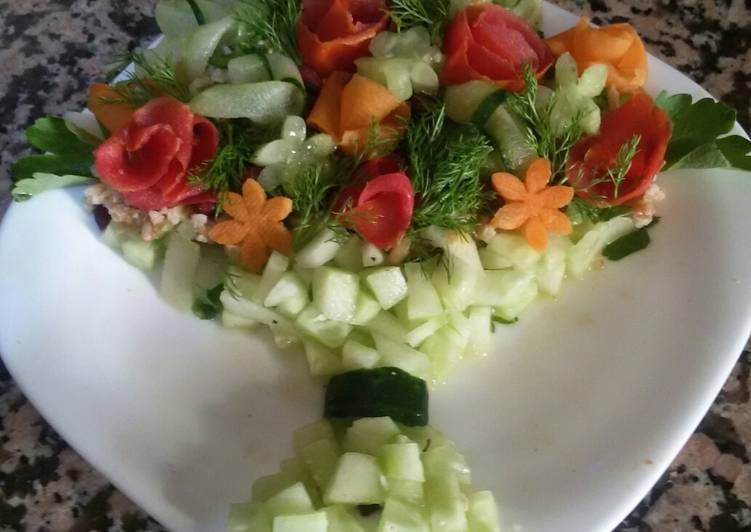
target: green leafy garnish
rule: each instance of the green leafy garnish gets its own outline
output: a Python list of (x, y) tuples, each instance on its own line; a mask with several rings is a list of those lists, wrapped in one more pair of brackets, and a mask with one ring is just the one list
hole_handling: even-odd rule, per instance
[(56, 117), (46, 117), (37, 120), (26, 131), (27, 140), (32, 146), (46, 153), (26, 156), (19, 159), (11, 166), (11, 177), (14, 182), (25, 180), (33, 180), (37, 173), (92, 177), (91, 168), (93, 164), (93, 150), (92, 146), (84, 142), (68, 129), (63, 119)]
[(399, 32), (415, 26), (424, 26), (430, 29), (434, 43), (436, 38), (443, 33), (443, 28), (449, 19), (449, 14), (450, 0), (391, 0), (390, 4), (389, 15)]
[(137, 107), (145, 105), (148, 101), (163, 95), (171, 96), (183, 102), (188, 102), (191, 98), (189, 87), (181, 80), (177, 73), (175, 65), (166, 58), (160, 57), (149, 51), (144, 52), (135, 52), (129, 57), (135, 66), (132, 72), (128, 72), (126, 79), (111, 86), (117, 93), (119, 98), (111, 99), (104, 99), (104, 103), (124, 103)]
[(567, 158), (570, 150), (583, 134), (580, 124), (583, 113), (578, 113), (560, 132), (554, 132), (551, 126), (550, 116), (558, 93), (553, 93), (550, 99), (542, 108), (538, 108), (537, 101), (538, 82), (532, 68), (528, 63), (523, 66), (523, 74), (525, 82), (525, 88), (522, 92), (511, 94), (507, 99), (507, 107), (512, 114), (526, 126), (526, 134), (528, 143), (538, 156), (549, 160), (551, 164), (551, 181), (565, 180), (565, 171)]
[(625, 235), (617, 239), (605, 247), (602, 254), (610, 260), (617, 261), (626, 257), (649, 246), (651, 239), (649, 235), (648, 229), (658, 223), (659, 218), (655, 218), (650, 224)]
[(412, 226), (413, 230), (435, 226), (469, 233), (476, 225), (480, 214), (486, 210), (493, 196), (486, 190), (485, 183), (481, 176), (481, 170), (493, 148), (488, 138), (472, 125), (461, 125), (446, 121), (445, 104), (430, 101), (423, 111), (410, 122), (404, 140), (404, 149), (410, 164), (410, 174), (416, 198)]
[(216, 286), (206, 291), (204, 296), (196, 299), (192, 307), (192, 312), (201, 319), (208, 320), (213, 319), (222, 312), (223, 306), (220, 300), (220, 296), (224, 289), (224, 283), (221, 283)]
[(709, 98), (704, 98), (694, 102), (689, 94), (668, 95), (664, 90), (656, 99), (656, 104), (667, 112), (673, 126), (672, 134), (665, 157), (666, 162), (663, 170), (681, 168), (735, 168), (751, 171), (751, 142), (743, 137), (736, 135), (723, 136), (730, 132), (735, 124), (736, 112), (728, 106)]
[(32, 178), (22, 179), (14, 183), (11, 192), (15, 201), (26, 201), (35, 195), (45, 191), (55, 189), (78, 185), (93, 183), (95, 179), (87, 176), (73, 175), (58, 175), (49, 173), (35, 172)]
[(300, 2), (296, 0), (239, 0), (235, 6), (234, 15), (239, 24), (241, 38), (237, 53), (239, 54), (258, 51), (273, 52), (280, 52), (291, 58), (298, 64), (302, 62), (297, 45), (296, 28), (298, 19), (300, 15)]

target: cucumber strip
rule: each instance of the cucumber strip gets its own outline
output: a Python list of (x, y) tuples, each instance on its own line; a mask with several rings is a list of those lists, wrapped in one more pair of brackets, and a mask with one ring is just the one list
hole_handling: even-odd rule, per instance
[(184, 53), (184, 59), (185, 71), (188, 79), (192, 81), (202, 75), (206, 70), (209, 60), (214, 53), (219, 44), (226, 34), (230, 33), (236, 26), (235, 21), (233, 17), (226, 17), (217, 21), (204, 25), (198, 27), (189, 37)]
[(247, 118), (258, 125), (273, 125), (280, 124), (288, 115), (298, 115), (303, 111), (304, 99), (300, 91), (293, 85), (280, 81), (265, 81), (267, 82), (215, 85), (210, 87), (196, 96), (190, 103), (191, 108), (195, 113), (212, 118)]
[(444, 99), (446, 106), (447, 115), (453, 120), (460, 123), (467, 123), (471, 122), (474, 113), (485, 99), (490, 95), (495, 93), (498, 89), (494, 84), (484, 81), (475, 80), (459, 85), (450, 86), (446, 88)]
[(408, 426), (425, 426), (428, 422), (428, 390), (425, 381), (394, 367), (388, 367), (368, 370), (357, 370), (335, 376), (330, 380), (326, 391), (325, 404), (325, 418), (349, 418), (390, 416), (393, 420)]
[(483, 129), (496, 109), (505, 102), (508, 96), (508, 92), (502, 89), (499, 89), (485, 97), (473, 113), (470, 122), (479, 128)]
[(271, 74), (264, 56), (257, 54), (251, 54), (231, 59), (228, 63), (227, 69), (230, 82), (235, 84), (242, 83), (252, 83), (271, 80)]

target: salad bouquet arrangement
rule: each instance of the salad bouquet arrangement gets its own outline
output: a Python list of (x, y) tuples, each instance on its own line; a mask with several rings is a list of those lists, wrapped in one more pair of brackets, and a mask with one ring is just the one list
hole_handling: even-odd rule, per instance
[(735, 122), (735, 111), (707, 97), (694, 102), (690, 95), (647, 94), (648, 60), (642, 40), (628, 23), (594, 28), (586, 18), (561, 35), (543, 36), (537, 29), (543, 8), (539, 0), (159, 0), (155, 14), (164, 36), (156, 46), (130, 55), (131, 67), (114, 80), (91, 85), (86, 111), (39, 119), (27, 131), (28, 140), (40, 153), (21, 158), (12, 166), (13, 196), (20, 202), (49, 189), (88, 183), (85, 199), (107, 242), (135, 267), (159, 272), (161, 296), (174, 307), (240, 330), (268, 326), (279, 348), (301, 346), (313, 376), (341, 379), (339, 390), (369, 389), (372, 393), (333, 400), (327, 416), (347, 421), (313, 425), (296, 445), (298, 456), (253, 493), (254, 502), (233, 509), (233, 530), (498, 530), (492, 495), (471, 491), (467, 467), (449, 441), (426, 426), (427, 396), (414, 381), (440, 384), (463, 357), (488, 355), (495, 326), (514, 323), (537, 297), (556, 297), (566, 278), (582, 278), (591, 267), (647, 248), (663, 194), (655, 179), (661, 170), (726, 167), (751, 170), (751, 142), (730, 132)]

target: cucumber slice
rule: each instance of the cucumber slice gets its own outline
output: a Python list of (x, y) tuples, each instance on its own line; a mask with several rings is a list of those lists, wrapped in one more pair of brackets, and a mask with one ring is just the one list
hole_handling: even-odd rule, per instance
[(339, 458), (340, 453), (339, 446), (335, 439), (331, 438), (317, 440), (309, 444), (300, 450), (300, 457), (308, 468), (313, 479), (321, 492), (325, 489), (332, 477), (336, 468)]
[(250, 300), (241, 297), (237, 298), (225, 289), (220, 296), (220, 300), (225, 310), (230, 313), (243, 318), (260, 322), (268, 326), (283, 324), (289, 324), (289, 321), (278, 313)]
[(265, 60), (259, 54), (251, 54), (234, 58), (229, 61), (227, 66), (229, 81), (234, 84), (243, 83), (253, 83), (270, 80), (271, 76)]
[(330, 229), (326, 228), (319, 233), (304, 247), (295, 256), (296, 263), (303, 268), (316, 268), (323, 265), (332, 260), (340, 249), (341, 245), (336, 239), (336, 234)]
[(324, 503), (329, 504), (348, 504), (352, 505), (379, 504), (384, 503), (384, 492), (381, 472), (376, 457), (367, 454), (346, 452), (340, 458), (335, 472), (327, 489), (324, 494)]
[(566, 237), (554, 237), (549, 240), (548, 248), (542, 256), (541, 260), (536, 269), (536, 279), (540, 291), (554, 297), (560, 292), (566, 271), (566, 262), (567, 254), (572, 246), (571, 241)]
[(379, 463), (383, 472), (387, 479), (396, 479), (423, 482), (425, 479), (423, 467), (421, 460), (421, 453), (417, 443), (412, 442), (408, 443), (394, 443), (381, 446), (378, 452)]
[(580, 279), (601, 254), (606, 245), (634, 230), (634, 223), (630, 218), (619, 216), (605, 222), (598, 223), (577, 242), (570, 251), (568, 257), (568, 272), (574, 277)]
[(258, 321), (238, 316), (226, 310), (222, 312), (221, 318), (222, 324), (225, 328), (234, 329), (252, 329), (258, 326)]
[(147, 242), (137, 237), (132, 237), (124, 240), (121, 245), (121, 249), (124, 259), (133, 266), (144, 271), (153, 271), (158, 260), (159, 256), (159, 244), (155, 241)]
[(347, 371), (362, 369), (370, 369), (375, 367), (378, 363), (380, 359), (380, 355), (377, 350), (350, 339), (345, 342), (342, 347), (342, 370)]
[(514, 172), (518, 172), (527, 166), (537, 155), (533, 148), (528, 144), (526, 132), (514, 119), (502, 105), (495, 110), (486, 123), (485, 129), (495, 141), (507, 166)]
[(480, 491), (469, 495), (469, 503), (467, 515), (469, 530), (473, 532), (500, 532), (498, 509), (492, 492), (488, 491)]
[(262, 504), (255, 502), (238, 504), (231, 504), (230, 511), (228, 529), (229, 532), (272, 532), (272, 521)]
[(198, 94), (190, 103), (190, 107), (195, 113), (212, 118), (246, 118), (257, 124), (267, 126), (279, 124), (288, 116), (302, 112), (304, 102), (301, 91), (292, 84), (279, 81), (265, 81), (267, 82), (215, 85)]
[(386, 261), (386, 254), (376, 246), (370, 243), (366, 242), (362, 244), (361, 253), (361, 264), (366, 267), (370, 267), (379, 266)]
[(446, 324), (446, 317), (440, 316), (431, 319), (412, 329), (407, 335), (407, 343), (412, 347), (417, 347)]
[(261, 301), (265, 301), (270, 291), (279, 281), (284, 273), (289, 267), (290, 259), (277, 251), (273, 251), (270, 256), (264, 268), (260, 282), (255, 295)]
[(356, 272), (362, 269), (363, 264), (362, 257), (362, 250), (363, 242), (358, 236), (353, 235), (343, 244), (342, 244), (334, 258), (334, 261), (337, 266), (346, 270)]
[(372, 321), (381, 312), (381, 307), (377, 300), (365, 290), (360, 290), (357, 297), (355, 312), (350, 322), (352, 325), (369, 325)]
[(315, 270), (312, 286), (314, 303), (327, 319), (339, 321), (351, 322), (355, 315), (359, 291), (359, 277), (355, 274), (341, 269), (328, 267), (321, 267)]
[(400, 429), (390, 417), (369, 417), (355, 420), (347, 430), (344, 439), (343, 448), (347, 451), (369, 454), (374, 456), (378, 454), (380, 448), (386, 444), (394, 440), (400, 433)]
[(376, 348), (381, 354), (381, 365), (399, 368), (422, 379), (427, 380), (431, 378), (431, 366), (429, 358), (424, 353), (414, 349), (408, 345), (396, 342), (382, 335), (374, 334), (373, 336), (376, 344)]
[(408, 331), (404, 325), (392, 314), (381, 310), (375, 317), (368, 321), (365, 327), (371, 334), (375, 335), (377, 334), (399, 343), (407, 343), (407, 339)]
[(165, 301), (179, 311), (189, 311), (192, 307), (194, 298), (193, 291), (193, 284), (200, 258), (200, 246), (182, 235), (179, 230), (173, 230), (168, 238), (164, 264), (161, 277), (160, 294)]
[(303, 449), (311, 443), (324, 439), (335, 439), (335, 434), (332, 426), (329, 421), (324, 419), (304, 426), (296, 430), (293, 435), (293, 440), (294, 448), (297, 454), (301, 454)]
[(298, 482), (275, 494), (265, 501), (264, 505), (268, 513), (272, 518), (281, 515), (290, 515), (310, 513), (314, 511), (313, 503), (303, 483)]
[(272, 532), (328, 532), (328, 519), (325, 512), (321, 511), (298, 515), (281, 515), (274, 518)]
[(335, 348), (341, 346), (344, 342), (352, 329), (352, 325), (342, 322), (327, 319), (320, 311), (315, 304), (311, 304), (302, 311), (297, 317), (295, 323), (300, 330), (316, 339), (329, 348)]
[(450, 326), (446, 326), (428, 338), (419, 348), (428, 356), (432, 366), (433, 378), (436, 382), (443, 382), (452, 369), (458, 364), (465, 349), (467, 344), (464, 338)]
[(477, 284), (474, 301), (475, 305), (497, 307), (511, 304), (520, 299), (524, 299), (526, 291), (528, 286), (534, 283), (535, 276), (533, 271), (499, 270), (487, 270), (484, 278)]
[(330, 418), (374, 417), (389, 416), (395, 421), (408, 426), (422, 426), (428, 423), (428, 392), (426, 382), (394, 367), (353, 371), (338, 375), (331, 379), (326, 390), (325, 405), (325, 417)]
[(304, 339), (303, 342), (305, 353), (311, 375), (315, 377), (333, 375), (341, 372), (342, 366), (340, 357), (329, 349), (318, 342), (310, 339)]
[(437, 292), (424, 271), (423, 266), (417, 263), (408, 263), (404, 265), (404, 269), (407, 280), (407, 315), (410, 320), (416, 320), (427, 319), (442, 314), (444, 310)]
[(366, 270), (365, 277), (365, 282), (373, 293), (383, 309), (389, 309), (407, 296), (407, 286), (406, 281), (399, 267), (381, 267), (371, 270)]

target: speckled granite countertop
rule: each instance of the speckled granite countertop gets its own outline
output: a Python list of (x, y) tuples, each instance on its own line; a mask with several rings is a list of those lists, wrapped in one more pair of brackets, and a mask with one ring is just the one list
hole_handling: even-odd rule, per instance
[[(21, 130), (35, 115), (80, 109), (87, 85), (106, 69), (106, 62), (152, 40), (158, 31), (150, 15), (154, 3), (119, 0), (0, 0), (0, 117), (0, 214), (8, 203), (7, 174), (9, 163), (24, 150)], [(0, 531), (152, 531), (163, 530), (74, 452), (36, 413), (0, 363)], [(746, 349), (717, 400), (675, 462), (635, 511), (617, 528), (619, 532), (751, 531), (751, 352)], [(559, 0), (558, 4), (572, 11), (589, 14), (596, 23), (630, 21), (644, 37), (650, 51), (685, 73), (739, 111), (739, 120), (747, 130), (751, 124), (751, 3), (747, 0), (659, 0), (594, 0), (588, 3), (577, 0)]]

